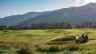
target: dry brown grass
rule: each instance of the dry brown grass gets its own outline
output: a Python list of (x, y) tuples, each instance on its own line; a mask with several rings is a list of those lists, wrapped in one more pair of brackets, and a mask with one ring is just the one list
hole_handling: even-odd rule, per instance
[(32, 44), (31, 43), (21, 42), (8, 41), (0, 41), (0, 47), (8, 47), (8, 48), (12, 47), (17, 48), (28, 48), (32, 47)]

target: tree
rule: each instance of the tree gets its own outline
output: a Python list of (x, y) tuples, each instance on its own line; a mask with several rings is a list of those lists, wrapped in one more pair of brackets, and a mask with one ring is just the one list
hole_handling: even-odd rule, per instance
[(17, 29), (14, 27), (16, 26), (11, 25), (13, 26), (9, 26), (8, 29), (11, 30)]
[(7, 28), (7, 26), (6, 25), (2, 25), (1, 27), (0, 25), (0, 30), (6, 30)]
[(92, 28), (93, 27), (93, 23), (88, 21), (87, 22), (83, 22), (81, 25), (82, 28)]

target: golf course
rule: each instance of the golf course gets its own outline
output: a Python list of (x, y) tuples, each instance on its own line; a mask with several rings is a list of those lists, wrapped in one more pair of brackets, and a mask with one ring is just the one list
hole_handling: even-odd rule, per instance
[[(41, 29), (35, 30), (1, 30), (0, 33), (0, 54), (21, 54), (19, 53), (24, 54), (24, 53), (31, 54), (96, 54), (96, 29), (91, 29), (85, 28), (87, 29), (45, 29), (39, 30)], [(75, 41), (75, 37), (78, 36), (82, 36), (82, 32), (83, 33), (86, 32), (88, 33), (88, 42), (80, 44), (76, 44)]]

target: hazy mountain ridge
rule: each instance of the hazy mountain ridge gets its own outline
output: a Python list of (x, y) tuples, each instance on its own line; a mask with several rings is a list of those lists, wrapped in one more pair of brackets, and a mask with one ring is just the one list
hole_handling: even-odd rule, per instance
[(6, 17), (2, 19), (0, 19), (0, 25), (16, 25), (27, 26), (31, 26), (33, 24), (45, 23), (58, 22), (69, 22), (73, 25), (81, 24), (83, 22), (87, 21), (96, 22), (96, 3), (90, 3), (84, 6), (78, 7), (76, 7), (65, 8), (61, 9), (52, 11), (40, 12), (30, 12), (22, 15), (18, 15)]
[(14, 15), (5, 17), (1, 19), (0, 20), (0, 25), (5, 25), (10, 26), (11, 25), (15, 25), (25, 20), (32, 18), (41, 14), (43, 13), (41, 12), (30, 12), (25, 14), (19, 15)]
[(20, 23), (19, 24), (19, 25), (26, 26), (30, 26), (32, 24), (44, 23), (57, 22), (66, 22), (67, 21), (74, 25), (76, 25), (86, 21), (96, 22), (96, 4), (95, 3), (91, 3), (89, 4), (88, 4), (84, 6), (79, 7), (75, 7), (65, 8), (53, 11), (48, 14), (44, 15), (44, 14), (38, 16), (31, 19), (31, 18), (28, 20), (24, 21)]

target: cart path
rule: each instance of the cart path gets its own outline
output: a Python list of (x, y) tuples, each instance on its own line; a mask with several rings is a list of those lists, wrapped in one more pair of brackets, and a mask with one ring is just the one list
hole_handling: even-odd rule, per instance
[(96, 43), (96, 39), (92, 40), (90, 40), (85, 44), (92, 44)]
[(51, 39), (52, 37), (49, 37), (51, 36), (44, 38), (36, 41), (32, 44), (34, 45), (37, 45), (44, 44), (44, 42)]
[[(58, 38), (63, 37), (61, 35), (59, 36), (49, 36), (45, 38), (43, 38), (34, 42), (33, 45), (40, 45), (41, 43), (41, 45), (45, 43), (43, 42), (46, 42), (48, 40), (52, 40)], [(53, 38), (54, 39), (52, 39), (52, 38)]]

